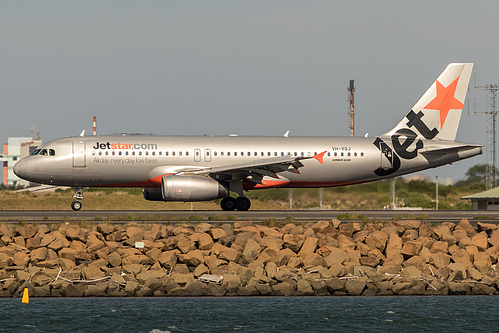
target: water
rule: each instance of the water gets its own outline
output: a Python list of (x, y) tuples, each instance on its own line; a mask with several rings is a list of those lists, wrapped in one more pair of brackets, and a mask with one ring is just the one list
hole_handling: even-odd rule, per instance
[(173, 332), (322, 332), (344, 331), (359, 332), (399, 332), (403, 331), (418, 332), (499, 332), (499, 298), (495, 296), (476, 296), (470, 297), (461, 296), (457, 297), (299, 297), (205, 298), (129, 298), (31, 299), (29, 304), (22, 304), (20, 299), (0, 299), (0, 332), (147, 332), (156, 333)]

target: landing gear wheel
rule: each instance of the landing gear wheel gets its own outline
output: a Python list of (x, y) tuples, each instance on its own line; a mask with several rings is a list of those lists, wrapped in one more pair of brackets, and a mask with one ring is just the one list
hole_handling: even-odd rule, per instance
[(221, 202), (221, 208), (225, 211), (232, 211), (236, 209), (236, 201), (234, 198), (230, 197), (225, 197), (227, 198), (223, 198)]
[(235, 206), (238, 211), (248, 211), (251, 205), (251, 204), (250, 200), (246, 197), (238, 197), (235, 201)]
[(78, 211), (82, 208), (82, 204), (79, 200), (83, 199), (83, 188), (81, 187), (77, 187), (75, 188), (74, 189), (75, 193), (73, 196), (76, 200), (71, 203), (71, 208), (76, 211)]
[(73, 201), (71, 204), (71, 208), (76, 211), (79, 211), (81, 209), (82, 205), (80, 201)]

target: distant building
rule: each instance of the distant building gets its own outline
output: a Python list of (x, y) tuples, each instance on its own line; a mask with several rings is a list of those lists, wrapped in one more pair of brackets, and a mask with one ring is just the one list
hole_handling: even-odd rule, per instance
[(472, 210), (499, 210), (499, 187), (497, 187), (492, 189), (479, 193), (466, 196), (460, 199), (467, 200), (472, 200)]
[(30, 186), (29, 182), (21, 179), (14, 174), (13, 169), (14, 164), (20, 159), (29, 155), (39, 146), (42, 144), (42, 140), (29, 137), (12, 137), (8, 139), (8, 143), (3, 145), (3, 153), (0, 157), (0, 162), (3, 162), (3, 184), (6, 186), (14, 186), (18, 185), (25, 186)]

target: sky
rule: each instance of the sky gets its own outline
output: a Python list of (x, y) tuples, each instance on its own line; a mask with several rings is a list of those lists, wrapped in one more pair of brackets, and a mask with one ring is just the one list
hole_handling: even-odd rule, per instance
[[(473, 62), (476, 85), (499, 83), (499, 46), (497, 42), (499, 1), (387, 1), (255, 0), (249, 1), (89, 0), (85, 1), (55, 0), (12, 1), (0, 0), (0, 141), (6, 144), (8, 137), (36, 135), (29, 130), (35, 126), (44, 141), (92, 132), (92, 117), (97, 116), (97, 134), (123, 133), (150, 133), (168, 135), (222, 135), (226, 134), (280, 136), (289, 130), (291, 136), (349, 136), (347, 86), (351, 78), (355, 80), (356, 134), (373, 136), (387, 132), (399, 122), (447, 65), (453, 62)], [(469, 103), (465, 103), (457, 140), (485, 145), (486, 115), (473, 112), (485, 112), (487, 95), (482, 89), (468, 92)], [(466, 170), (473, 165), (486, 162), (486, 154), (422, 173), (428, 176), (454, 180), (464, 179)]]

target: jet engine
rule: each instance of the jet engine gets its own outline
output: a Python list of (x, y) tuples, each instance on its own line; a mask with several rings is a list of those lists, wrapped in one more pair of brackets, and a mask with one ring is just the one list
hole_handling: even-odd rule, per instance
[(216, 181), (210, 178), (197, 176), (187, 176), (170, 175), (162, 177), (162, 181), (161, 188), (144, 188), (143, 191), (144, 199), (152, 201), (182, 201), (186, 202), (195, 201), (204, 201), (227, 197), (229, 193), (226, 188)]
[(187, 176), (167, 175), (162, 178), (162, 183), (161, 187), (163, 200), (168, 201), (200, 201), (211, 200), (228, 196), (229, 194), (226, 188), (216, 181), (210, 178), (195, 176)]

